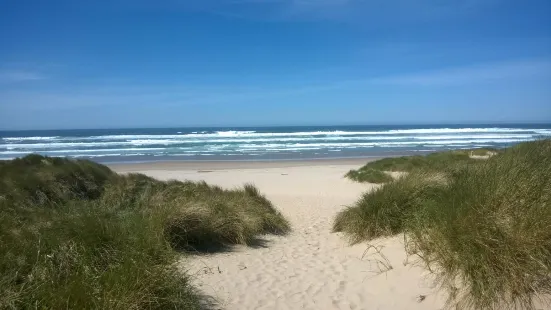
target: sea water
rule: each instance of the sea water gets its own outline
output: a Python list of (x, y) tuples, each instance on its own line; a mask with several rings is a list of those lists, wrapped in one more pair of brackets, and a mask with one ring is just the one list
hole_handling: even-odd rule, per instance
[(404, 125), (384, 126), (316, 126), (201, 128), (125, 129), (59, 130), (27, 131), (0, 131), (0, 159), (9, 159), (35, 153), (51, 156), (65, 156), (90, 159), (101, 162), (137, 162), (179, 160), (277, 160), (373, 157), (415, 154), (454, 149), (463, 149), (487, 147), (500, 148), (526, 141), (544, 138), (551, 138), (551, 124), (533, 124), (527, 125), (511, 124), (491, 125), (480, 124), (476, 125), (422, 125), (408, 126)]

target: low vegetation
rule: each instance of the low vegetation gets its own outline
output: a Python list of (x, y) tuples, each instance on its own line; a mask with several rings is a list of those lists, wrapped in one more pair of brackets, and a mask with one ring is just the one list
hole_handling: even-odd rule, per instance
[(393, 179), (385, 172), (389, 171), (396, 172), (409, 172), (422, 170), (439, 171), (453, 165), (458, 165), (475, 163), (478, 159), (472, 158), (478, 156), (491, 156), (498, 153), (496, 149), (481, 148), (470, 150), (460, 150), (432, 153), (425, 156), (419, 155), (414, 156), (392, 157), (382, 159), (370, 162), (358, 169), (349, 171), (345, 176), (357, 182), (384, 183), (391, 181)]
[(376, 170), (372, 168), (361, 168), (357, 170), (351, 170), (344, 176), (352, 180), (359, 182), (380, 183), (384, 183), (389, 182), (393, 180), (392, 176), (385, 172), (380, 170)]
[(120, 176), (104, 166), (87, 161), (45, 157), (32, 155), (0, 164), (0, 305), (1, 309), (191, 309), (199, 309), (202, 303), (186, 275), (175, 268), (179, 250), (197, 250), (231, 244), (249, 244), (262, 233), (284, 234), (290, 229), (289, 224), (277, 210), (251, 184), (237, 190), (226, 190), (203, 183), (170, 181), (161, 182), (139, 174)]
[(408, 218), (413, 214), (419, 210), (419, 202), (431, 196), (436, 196), (442, 191), (445, 184), (441, 177), (434, 174), (425, 173), (414, 177), (410, 175), (398, 179), (363, 195), (356, 203), (354, 207), (349, 208), (338, 214), (334, 222), (334, 230), (339, 232), (344, 231), (350, 239), (351, 243), (356, 243), (380, 237), (390, 236), (404, 231)]
[[(435, 164), (410, 170), (409, 174), (366, 194), (353, 206), (341, 212), (334, 221), (334, 230), (344, 232), (352, 242), (360, 242), (383, 236), (405, 233), (408, 253), (417, 255), (428, 269), (437, 275), (438, 283), (449, 292), (449, 305), (460, 308), (490, 309), (513, 308), (533, 308), (535, 299), (541, 297), (548, 300), (551, 289), (551, 139), (521, 144), (505, 150), (489, 159), (466, 165), (445, 164), (445, 160), (439, 161), (437, 170)], [(433, 155), (440, 158), (453, 161), (455, 157), (448, 154)], [(405, 168), (414, 166), (406, 163)]]

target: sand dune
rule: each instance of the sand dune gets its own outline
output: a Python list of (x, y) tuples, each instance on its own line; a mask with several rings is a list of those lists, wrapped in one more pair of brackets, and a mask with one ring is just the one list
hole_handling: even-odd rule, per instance
[(254, 247), (238, 246), (221, 253), (195, 255), (182, 261), (182, 265), (194, 278), (195, 284), (205, 294), (217, 300), (217, 308), (226, 309), (442, 309), (445, 295), (436, 292), (424, 270), (407, 261), (401, 237), (378, 240), (368, 244), (349, 246), (342, 235), (331, 233), (332, 220), (337, 212), (357, 199), (363, 191), (370, 190), (372, 185), (354, 183), (343, 178), (345, 172), (360, 165), (347, 162), (306, 162), (301, 164), (253, 165), (225, 166), (210, 170), (208, 164), (177, 166), (151, 165), (118, 167), (118, 171), (138, 171), (160, 179), (202, 180), (225, 187), (232, 187), (247, 183), (253, 183), (290, 219), (294, 231), (288, 236), (267, 236), (259, 239)]

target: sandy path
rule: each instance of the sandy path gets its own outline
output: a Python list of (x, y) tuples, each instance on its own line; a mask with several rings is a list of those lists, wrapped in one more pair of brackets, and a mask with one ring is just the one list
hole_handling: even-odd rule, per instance
[[(369, 190), (369, 185), (353, 183), (342, 177), (345, 172), (358, 165), (337, 165), (217, 170), (203, 174), (195, 170), (145, 170), (139, 171), (160, 179), (202, 180), (229, 188), (246, 183), (254, 183), (281, 211), (293, 224), (293, 232), (286, 237), (264, 236), (258, 246), (252, 248), (239, 246), (228, 252), (189, 257), (182, 265), (194, 278), (195, 283), (204, 293), (217, 299), (220, 309), (441, 309), (443, 305), (443, 296), (434, 292), (423, 270), (410, 264), (404, 265), (406, 257), (400, 237), (376, 241), (371, 244), (383, 247), (381, 252), (388, 260), (388, 264), (377, 263), (386, 259), (371, 250), (364, 256), (367, 244), (349, 246), (340, 234), (331, 233), (332, 220), (337, 212), (357, 199), (363, 191)], [(419, 296), (426, 296), (423, 301), (419, 301)], [(384, 265), (391, 266), (389, 271)]]

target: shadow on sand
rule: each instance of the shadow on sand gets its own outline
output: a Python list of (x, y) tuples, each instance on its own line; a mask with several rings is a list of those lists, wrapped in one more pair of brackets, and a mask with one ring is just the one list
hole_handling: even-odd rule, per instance
[(185, 246), (176, 248), (176, 250), (189, 254), (196, 255), (212, 254), (219, 253), (227, 253), (236, 251), (236, 249), (244, 247), (253, 248), (253, 249), (268, 248), (271, 241), (266, 239), (257, 237), (249, 242), (247, 245), (236, 245), (224, 243), (198, 244), (188, 244)]

